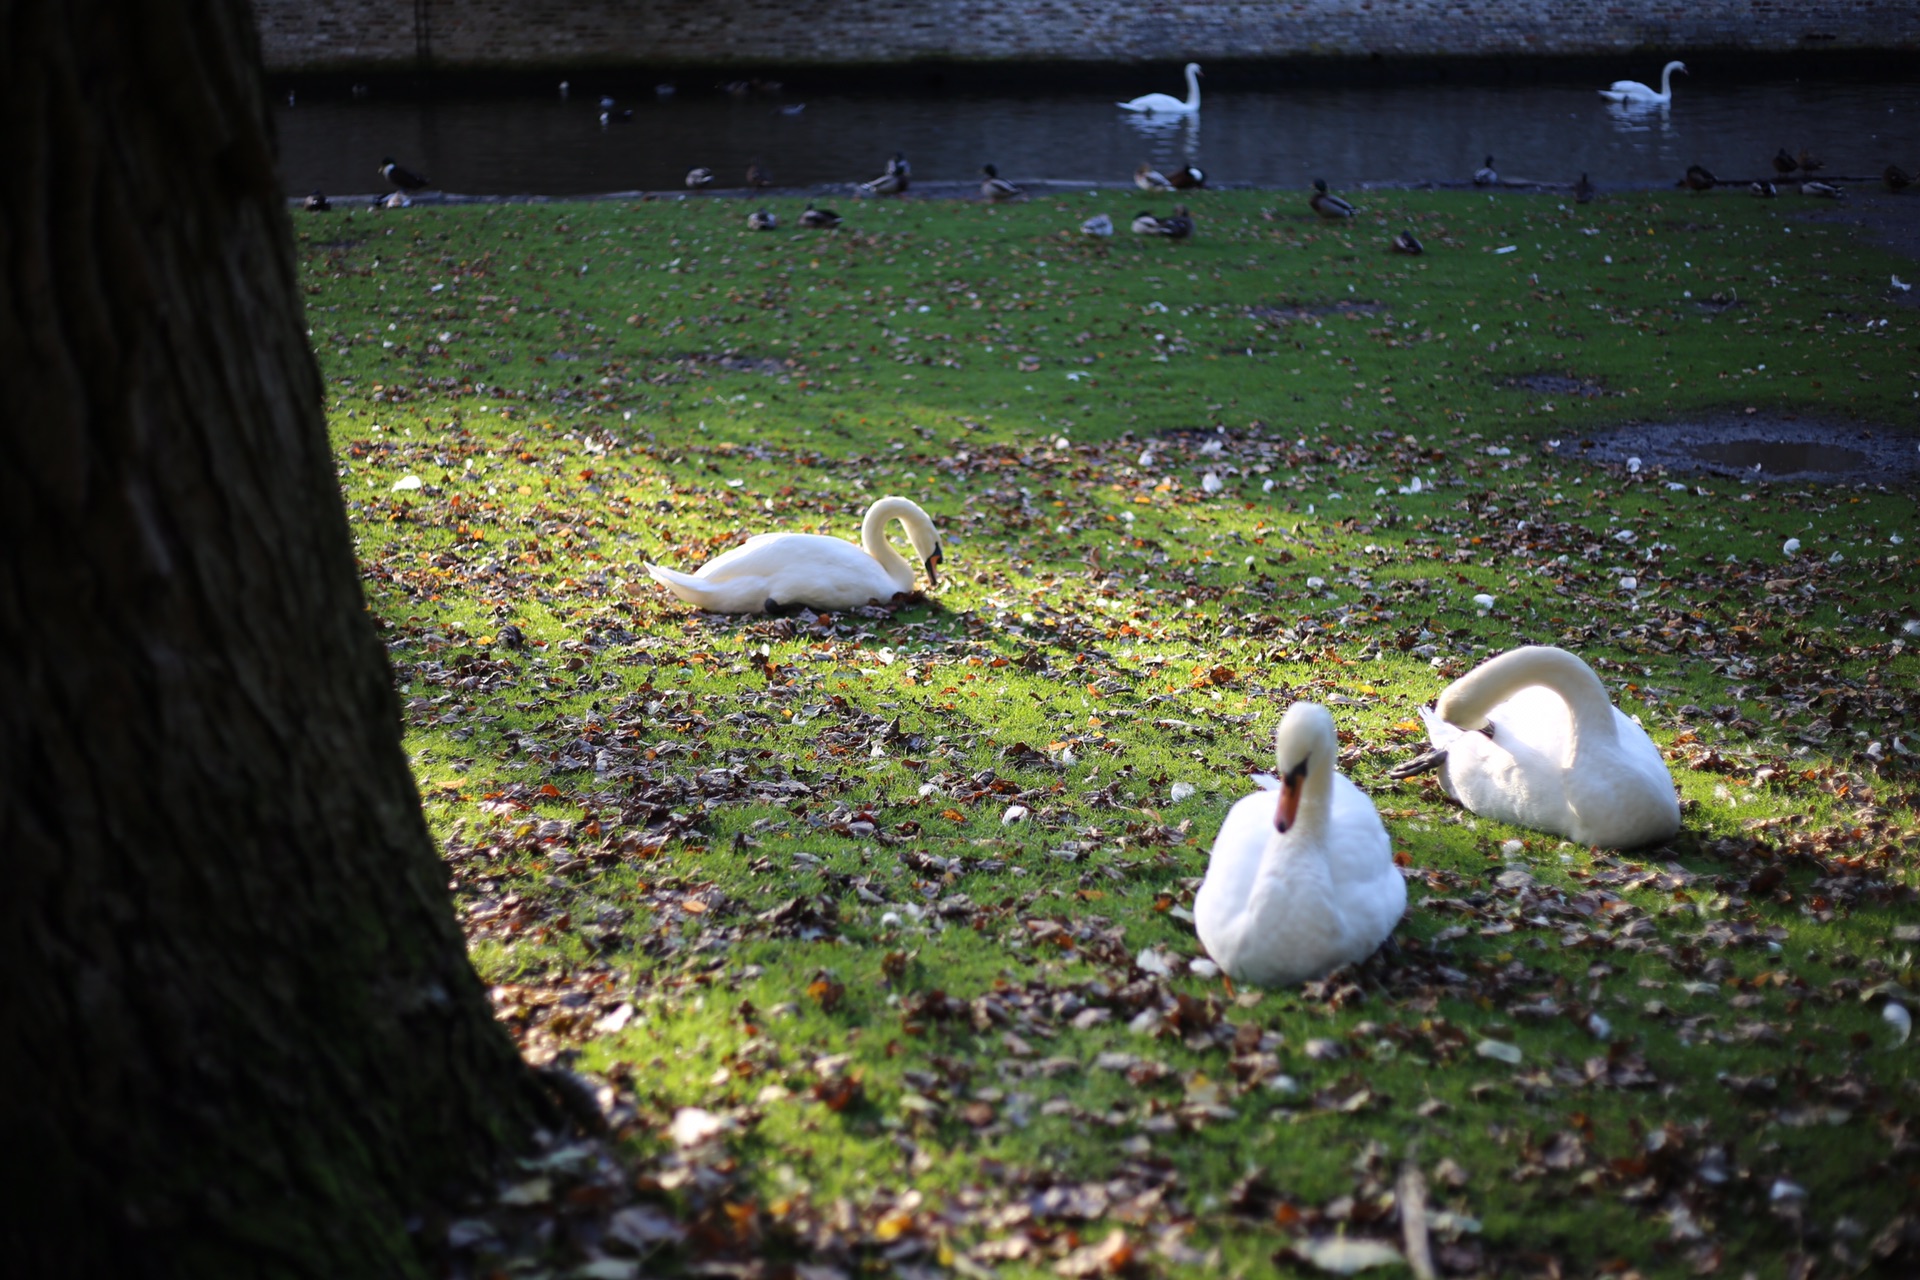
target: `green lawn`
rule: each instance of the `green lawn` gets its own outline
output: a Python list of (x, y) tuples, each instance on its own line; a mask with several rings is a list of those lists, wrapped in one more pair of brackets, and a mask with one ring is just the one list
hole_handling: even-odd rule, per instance
[[(741, 202), (521, 205), (295, 217), (335, 452), (372, 606), (388, 639), (415, 769), (478, 966), (524, 1048), (611, 1084), (626, 1175), (567, 1148), (453, 1240), (513, 1274), (601, 1274), (806, 1261), (826, 1274), (1318, 1274), (1336, 1240), (1402, 1242), (1396, 1183), (1417, 1168), (1441, 1274), (1763, 1276), (1914, 1273), (1916, 1055), (1885, 1011), (1915, 986), (1920, 570), (1912, 490), (1769, 485), (1579, 463), (1577, 442), (1614, 423), (1751, 409), (1913, 428), (1920, 328), (1886, 285), (1915, 266), (1857, 242), (1810, 201), (1643, 194), (1577, 207), (1551, 196), (1371, 193), (1354, 225), (1321, 224), (1296, 193), (1197, 193), (1192, 242), (1085, 241), (1080, 219), (1140, 208), (1138, 193), (1079, 194), (1011, 206), (843, 202), (840, 232), (748, 232)], [(1266, 994), (1191, 975), (1191, 905), (1212, 836), (1295, 698), (1329, 703), (1343, 734), (1343, 769), (1376, 800), (1410, 875), (1410, 911), (1386, 952), (1326, 983)], [(1669, 756), (1685, 828), (1669, 847), (1615, 855), (1471, 818), (1425, 780), (1386, 778), (1422, 741), (1415, 709), (1480, 658), (1531, 641), (1579, 651)], [(889, 615), (730, 620), (697, 614), (651, 583), (642, 561), (691, 569), (753, 531), (855, 533), (868, 503), (904, 493), (935, 516), (947, 559), (932, 599)], [(1428, 246), (1418, 259), (1384, 251), (1403, 226)]]

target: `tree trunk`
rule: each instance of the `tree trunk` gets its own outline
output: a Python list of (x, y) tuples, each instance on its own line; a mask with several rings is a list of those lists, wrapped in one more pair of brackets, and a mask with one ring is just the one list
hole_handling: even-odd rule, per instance
[(542, 1094), (493, 1017), (465, 950), (406, 761), (385, 658), (360, 592), (295, 276), (289, 219), (274, 174), (253, 23), (245, 0), (0, 0), (0, 103), (9, 162), (0, 173), (0, 689), (0, 990), (0, 1157), (8, 1168), (0, 1252), (15, 1275), (380, 1276), (422, 1271), (407, 1219), (462, 1192), (550, 1115)]

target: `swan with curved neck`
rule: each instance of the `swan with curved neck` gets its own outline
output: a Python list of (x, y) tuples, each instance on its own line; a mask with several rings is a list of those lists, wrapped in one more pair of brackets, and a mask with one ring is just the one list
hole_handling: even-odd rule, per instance
[(915, 568), (887, 541), (886, 530), (891, 521), (900, 520), (931, 585), (938, 586), (937, 567), (942, 558), (939, 536), (925, 510), (905, 497), (890, 496), (874, 501), (863, 519), (860, 544), (822, 535), (783, 533), (758, 534), (689, 574), (647, 563), (648, 573), (680, 598), (711, 612), (784, 614), (806, 607), (819, 611), (848, 609), (889, 600), (915, 589)]
[(1187, 63), (1184, 69), (1188, 90), (1187, 98), (1183, 101), (1163, 93), (1154, 93), (1143, 95), (1134, 99), (1116, 104), (1124, 110), (1149, 114), (1192, 114), (1200, 111), (1200, 93), (1198, 79), (1202, 73), (1198, 63)]
[(1627, 80), (1617, 81), (1605, 89), (1599, 90), (1600, 95), (1612, 102), (1628, 105), (1668, 105), (1671, 101), (1671, 77), (1675, 70), (1687, 75), (1688, 71), (1684, 63), (1676, 60), (1666, 64), (1662, 71), (1660, 88), (1657, 92), (1647, 85), (1640, 82)]
[(1279, 785), (1242, 798), (1231, 809), (1212, 846), (1206, 875), (1194, 901), (1196, 933), (1214, 961), (1233, 979), (1267, 988), (1313, 980), (1372, 954), (1390, 934), (1406, 908), (1406, 885), (1393, 861), (1389, 837), (1369, 799), (1337, 770), (1338, 742), (1331, 714), (1321, 705), (1297, 702), (1288, 709), (1275, 735)]
[(1680, 829), (1679, 809), (1671, 777), (1658, 750), (1644, 730), (1612, 704), (1598, 676), (1576, 655), (1551, 646), (1527, 646), (1498, 655), (1447, 687), (1432, 712), (1421, 709), (1435, 752), (1420, 762), (1439, 767), (1443, 789), (1473, 813), (1562, 836), (1585, 845), (1624, 849), (1665, 841)]

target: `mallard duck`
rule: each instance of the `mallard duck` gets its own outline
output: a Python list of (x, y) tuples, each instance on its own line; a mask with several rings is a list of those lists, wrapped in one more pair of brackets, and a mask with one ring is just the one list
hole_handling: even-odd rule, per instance
[(1797, 165), (1801, 171), (1811, 173), (1825, 168), (1824, 162), (1809, 151), (1803, 148), (1796, 156)]
[(1390, 248), (1392, 252), (1413, 256), (1420, 256), (1424, 251), (1423, 246), (1410, 230), (1402, 230), (1393, 237), (1390, 243)]
[(1437, 766), (1444, 790), (1475, 814), (1558, 835), (1583, 845), (1624, 849), (1665, 841), (1679, 831), (1680, 815), (1672, 780), (1661, 754), (1643, 729), (1611, 704), (1605, 687), (1587, 664), (1570, 652), (1548, 646), (1526, 646), (1497, 656), (1447, 687), (1432, 711), (1422, 710), (1434, 751), (1390, 772), (1398, 777)]
[(716, 87), (733, 97), (744, 98), (752, 91), (752, 85), (750, 81), (744, 80), (729, 81), (716, 83)]
[(1086, 219), (1079, 228), (1083, 234), (1098, 237), (1111, 237), (1114, 233), (1114, 227), (1111, 218), (1105, 212)]
[(1137, 187), (1150, 193), (1168, 192), (1174, 189), (1172, 181), (1152, 166), (1149, 162), (1143, 161), (1137, 168), (1134, 175), (1134, 180)]
[(1587, 173), (1583, 172), (1573, 188), (1573, 192), (1577, 203), (1581, 204), (1590, 203), (1595, 193), (1595, 188)]
[(1662, 71), (1660, 88), (1657, 92), (1645, 84), (1634, 81), (1616, 81), (1607, 88), (1598, 91), (1600, 95), (1610, 101), (1624, 105), (1664, 106), (1671, 102), (1671, 75), (1676, 71), (1684, 74), (1688, 73), (1685, 64), (1676, 60), (1666, 64)]
[(1718, 184), (1714, 174), (1699, 164), (1693, 164), (1688, 167), (1680, 185), (1697, 192), (1711, 190)]
[(858, 193), (865, 196), (879, 196), (905, 193), (910, 183), (911, 171), (903, 152), (897, 150), (888, 162), (882, 175), (868, 182), (859, 184)]
[(616, 124), (631, 124), (634, 120), (634, 111), (630, 108), (620, 108), (609, 110), (604, 110), (600, 113), (599, 122), (603, 128)]
[(754, 211), (749, 215), (747, 223), (750, 230), (759, 231), (770, 231), (778, 228), (778, 218), (774, 212), (764, 209)]
[(1206, 181), (1205, 172), (1190, 163), (1183, 163), (1166, 175), (1166, 179), (1174, 189), (1183, 190), (1204, 188)]
[(713, 171), (709, 168), (703, 166), (691, 168), (685, 176), (685, 185), (690, 189), (697, 190), (708, 187), (714, 182), (715, 178)]
[(1351, 219), (1355, 214), (1355, 209), (1348, 201), (1329, 193), (1326, 181), (1322, 178), (1315, 178), (1313, 184), (1314, 194), (1310, 199), (1310, 206), (1322, 218), (1333, 220)]
[(1499, 180), (1498, 175), (1494, 167), (1494, 157), (1489, 154), (1484, 157), (1483, 166), (1476, 170), (1472, 177), (1473, 184), (1477, 186), (1492, 186), (1497, 184)]
[(1833, 184), (1816, 180), (1808, 180), (1800, 183), (1800, 193), (1805, 196), (1828, 199), (1844, 199), (1846, 193), (1843, 189)]
[(993, 202), (1015, 199), (1026, 194), (1022, 188), (998, 176), (996, 166), (990, 163), (983, 166), (981, 171), (984, 176), (980, 189), (982, 197)]
[(1196, 932), (1209, 955), (1233, 980), (1263, 987), (1280, 987), (1320, 978), (1340, 966), (1364, 960), (1388, 938), (1406, 911), (1406, 884), (1393, 858), (1392, 843), (1372, 802), (1338, 770), (1338, 739), (1330, 712), (1316, 703), (1290, 705), (1275, 734), (1278, 786), (1254, 792), (1234, 804), (1215, 838), (1193, 911)]
[(391, 157), (385, 157), (377, 170), (397, 191), (410, 192), (427, 188), (430, 180), (399, 164)]
[(1184, 206), (1176, 206), (1167, 216), (1157, 216), (1150, 212), (1143, 212), (1135, 216), (1131, 224), (1131, 230), (1136, 234), (1161, 236), (1171, 239), (1184, 239), (1190, 237), (1193, 231), (1193, 224), (1190, 216)]
[(322, 213), (330, 211), (331, 203), (321, 190), (315, 188), (304, 201), (302, 206), (307, 213)]
[(1198, 63), (1187, 63), (1184, 70), (1189, 93), (1185, 101), (1160, 93), (1150, 93), (1128, 101), (1117, 103), (1122, 109), (1145, 114), (1196, 114), (1200, 108), (1200, 92), (1198, 80), (1202, 73)]
[(1777, 150), (1776, 154), (1772, 159), (1772, 164), (1778, 174), (1785, 175), (1791, 175), (1798, 167), (1798, 161), (1782, 146)]
[(756, 189), (762, 189), (772, 185), (772, 177), (769, 171), (762, 166), (756, 158), (751, 161), (746, 171), (746, 181), (749, 187)]
[(943, 558), (938, 534), (924, 510), (908, 498), (891, 496), (875, 501), (864, 516), (859, 544), (821, 534), (760, 533), (689, 574), (646, 563), (648, 573), (680, 598), (712, 612), (783, 614), (805, 607), (819, 611), (852, 609), (873, 603), (883, 604), (915, 588), (915, 566), (903, 559), (886, 539), (887, 526), (896, 519), (901, 522), (931, 585), (938, 586), (937, 567)]
[(1756, 180), (1749, 185), (1749, 191), (1752, 196), (1760, 198), (1775, 198), (1778, 189), (1772, 181), (1762, 180)]
[(840, 226), (842, 217), (830, 209), (820, 209), (810, 202), (799, 218), (800, 224), (804, 227), (819, 229), (830, 229)]
[(1899, 192), (1911, 185), (1913, 180), (1911, 176), (1897, 165), (1889, 164), (1883, 172), (1883, 184), (1889, 192)]

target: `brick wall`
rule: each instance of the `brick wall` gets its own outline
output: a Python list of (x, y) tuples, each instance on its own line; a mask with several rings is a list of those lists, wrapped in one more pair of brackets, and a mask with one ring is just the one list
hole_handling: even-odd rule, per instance
[(1685, 49), (1920, 48), (1920, 0), (1132, 0), (625, 0), (254, 0), (270, 70), (412, 66), (424, 50), (435, 64), (452, 67), (556, 67), (598, 63), (731, 65), (892, 63), (931, 58), (958, 61), (1048, 60), (1114, 62), (1179, 58), (1399, 55), (1593, 54), (1642, 48)]

